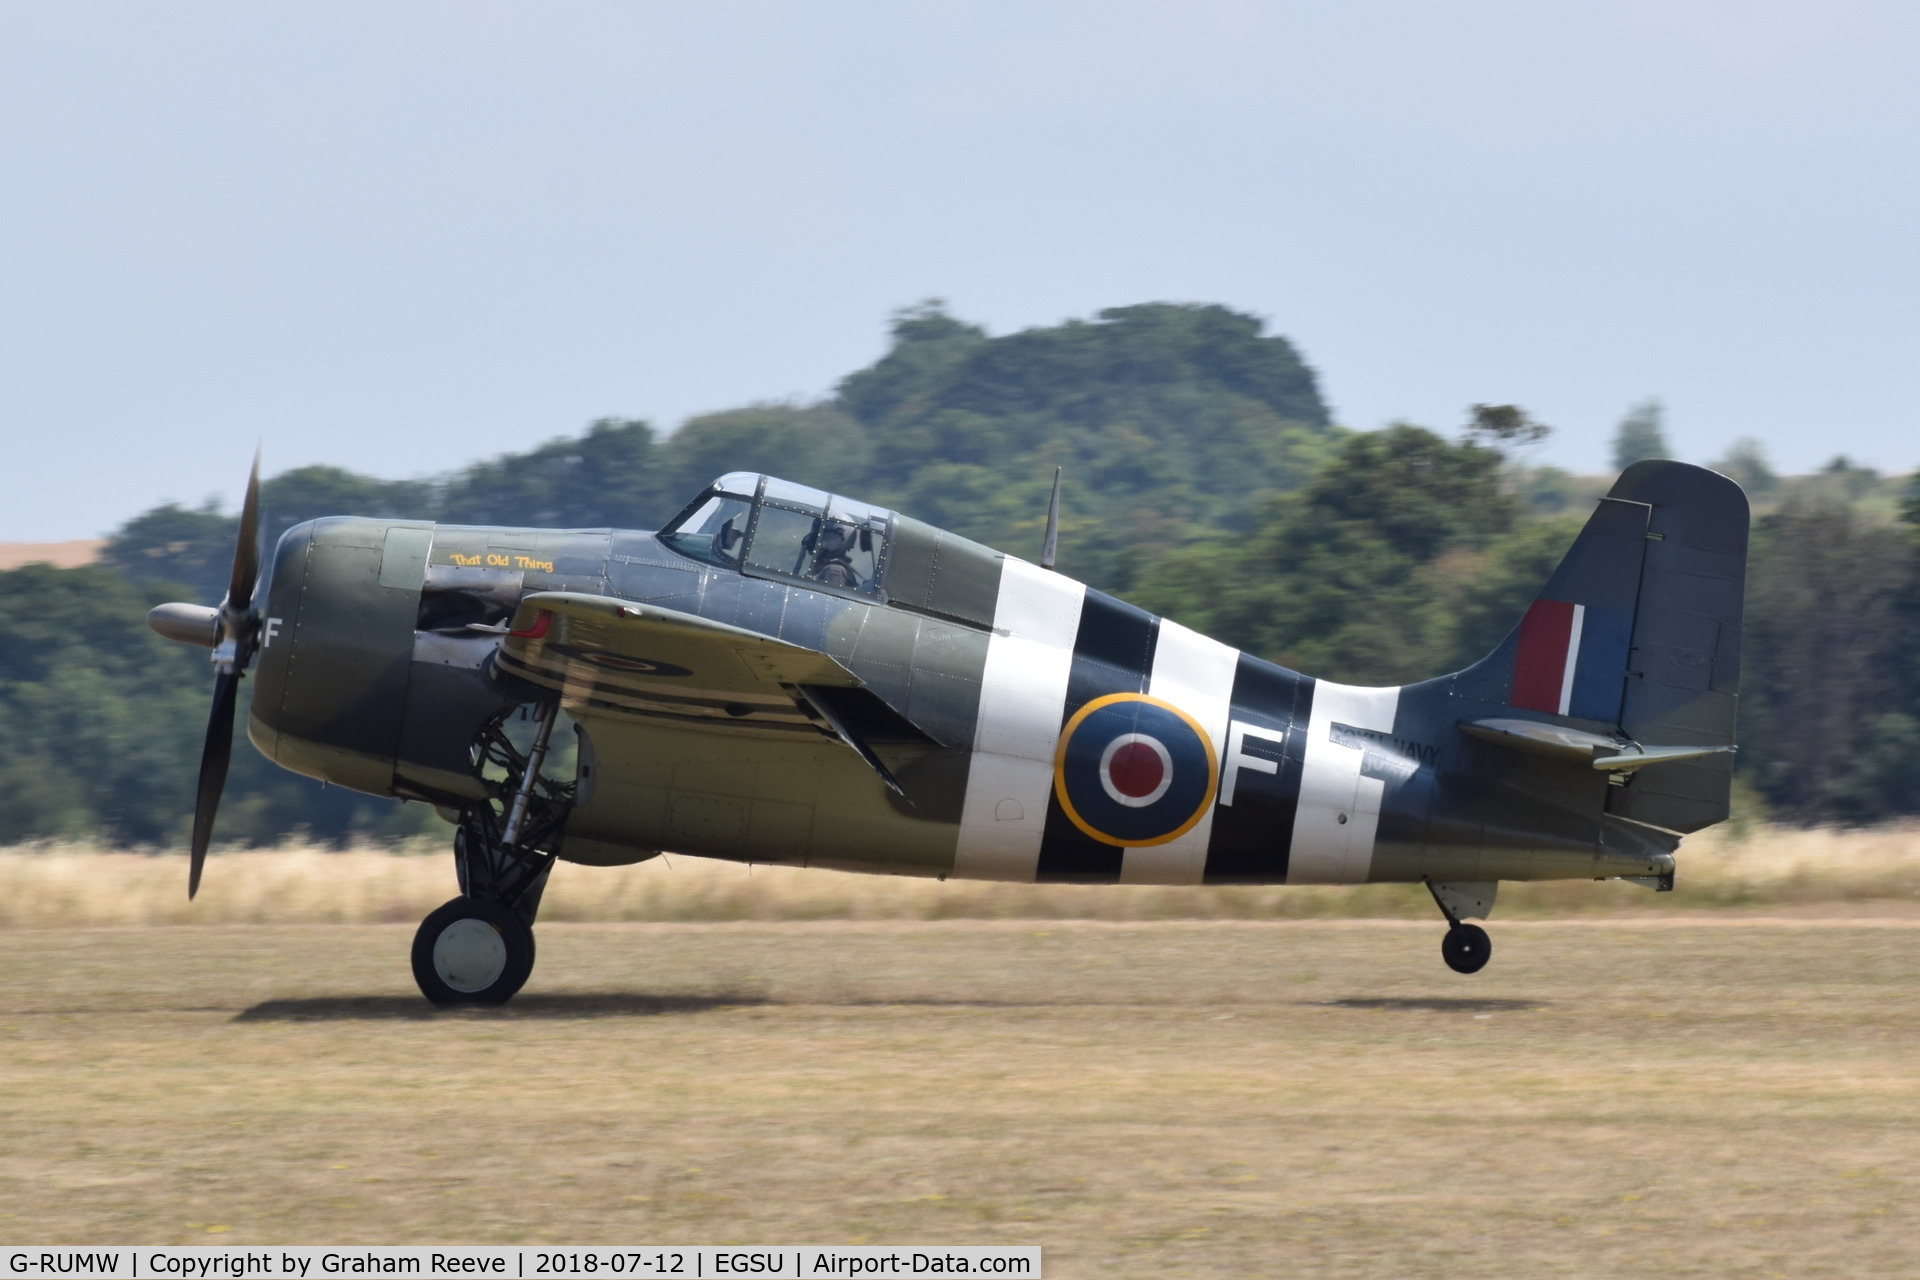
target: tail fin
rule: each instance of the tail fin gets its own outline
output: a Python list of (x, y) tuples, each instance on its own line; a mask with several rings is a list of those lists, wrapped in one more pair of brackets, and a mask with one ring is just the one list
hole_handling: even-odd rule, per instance
[[(1645, 759), (1670, 758), (1626, 772), (1624, 784), (1607, 789), (1609, 814), (1683, 833), (1726, 819), (1735, 733), (1749, 514), (1745, 495), (1734, 481), (1704, 468), (1668, 461), (1645, 461), (1624, 471), (1517, 627), (1489, 657), (1451, 678), (1451, 694), (1482, 706), (1463, 718), (1501, 716), (1573, 730), (1574, 739), (1593, 734), (1630, 738)], [(1685, 759), (1687, 747), (1712, 752)]]

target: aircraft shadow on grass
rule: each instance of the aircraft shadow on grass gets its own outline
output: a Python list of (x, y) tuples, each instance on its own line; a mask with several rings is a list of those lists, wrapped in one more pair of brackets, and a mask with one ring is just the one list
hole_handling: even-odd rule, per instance
[(425, 1005), (415, 996), (338, 996), (266, 1000), (236, 1014), (234, 1022), (260, 1022), (430, 1020), (444, 1017), (520, 1020), (568, 1020), (689, 1014), (767, 1004), (765, 997), (741, 994), (663, 996), (626, 993), (557, 993), (525, 996), (508, 1006), (465, 1006), (441, 1008)]
[[(790, 1001), (738, 993), (705, 996), (608, 993), (558, 993), (524, 996), (509, 1006), (426, 1007), (412, 996), (332, 996), (265, 1000), (234, 1015), (233, 1022), (375, 1021), (420, 1021), (447, 1017), (514, 1020), (578, 1020), (706, 1013), (718, 1010), (800, 1003), (849, 1007), (998, 1008), (1041, 1008), (1085, 1004), (1079, 1001), (965, 999), (929, 997), (846, 996)], [(1418, 997), (1353, 998), (1304, 1002), (1322, 1008), (1475, 1014), (1528, 1011), (1546, 1007), (1546, 1002), (1522, 999)]]
[[(432, 1020), (445, 1017), (518, 1020), (562, 1020), (692, 1014), (734, 1008), (806, 1005), (845, 1008), (1014, 1009), (1109, 1007), (1106, 1003), (1067, 998), (1019, 1000), (849, 994), (791, 999), (737, 993), (706, 996), (611, 993), (563, 993), (523, 996), (508, 1006), (423, 1006), (416, 998), (405, 996), (335, 996), (266, 1000), (237, 1013), (233, 1022)], [(1322, 1003), (1335, 1006), (1506, 1010), (1533, 1007), (1533, 1001), (1335, 1001)]]
[(1321, 1007), (1348, 1009), (1456, 1013), (1486, 1013), (1527, 1011), (1545, 1007), (1546, 1002), (1520, 999), (1413, 997), (1409, 998), (1349, 998), (1315, 1002)]

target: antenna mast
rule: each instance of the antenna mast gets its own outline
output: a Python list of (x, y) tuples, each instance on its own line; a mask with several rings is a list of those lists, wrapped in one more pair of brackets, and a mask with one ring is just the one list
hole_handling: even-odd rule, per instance
[(1040, 568), (1053, 570), (1056, 558), (1059, 524), (1062, 468), (1056, 466), (1040, 562)]

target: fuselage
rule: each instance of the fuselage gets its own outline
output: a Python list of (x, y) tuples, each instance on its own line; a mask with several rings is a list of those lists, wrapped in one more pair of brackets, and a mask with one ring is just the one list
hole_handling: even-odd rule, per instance
[(884, 535), (856, 588), (811, 580), (795, 569), (691, 556), (649, 531), (488, 528), (341, 518), (303, 524), (283, 537), (275, 557), (248, 724), (252, 742), (285, 767), (364, 791), (454, 807), (486, 797), (473, 745), (480, 727), (529, 695), (496, 660), (506, 622), (525, 593), (571, 591), (674, 610), (821, 651), (860, 679), (864, 698), (847, 709), (904, 794), (791, 702), (706, 696), (667, 670), (615, 670), (588, 655), (573, 666), (561, 699), (579, 733), (577, 789), (558, 856), (592, 865), (637, 861), (663, 850), (740, 860), (915, 875), (1025, 881), (1198, 884), (1598, 878), (1670, 872), (1673, 838), (1605, 818), (1605, 776), (1524, 758), (1459, 732), (1457, 722), (1508, 709), (1449, 678), (1405, 688), (1362, 688), (1313, 679), (1244, 653), (1070, 579), (905, 517), (885, 512)]

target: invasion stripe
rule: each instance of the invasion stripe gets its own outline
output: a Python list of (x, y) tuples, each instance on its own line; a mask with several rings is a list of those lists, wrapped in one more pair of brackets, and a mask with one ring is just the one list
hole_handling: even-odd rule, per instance
[(1316, 682), (1306, 738), (1298, 807), (1295, 814), (1287, 883), (1340, 884), (1363, 882), (1370, 871), (1385, 785), (1381, 777), (1365, 775), (1366, 748), (1353, 744), (1353, 730), (1393, 734), (1401, 689), (1346, 686), (1323, 680)]
[[(1200, 725), (1212, 743), (1216, 760), (1223, 760), (1239, 653), (1236, 649), (1163, 618), (1159, 623), (1146, 693), (1181, 708)], [(1137, 884), (1198, 884), (1204, 875), (1216, 808), (1212, 803), (1195, 827), (1165, 844), (1125, 848), (1119, 882)]]
[(1230, 728), (1221, 755), (1220, 797), (1211, 817), (1203, 880), (1206, 884), (1276, 884), (1287, 880), (1304, 756), (1304, 738), (1314, 699), (1315, 680), (1243, 653), (1237, 659), (1231, 694)]
[[(1059, 721), (1054, 728), (1056, 742), (1068, 719), (1089, 701), (1111, 693), (1145, 693), (1153, 666), (1160, 620), (1150, 613), (1088, 588), (1073, 645), (1070, 677)], [(1123, 848), (1091, 838), (1070, 820), (1049, 786), (1045, 831), (1034, 878), (1045, 882), (1114, 883), (1120, 879), (1124, 858)]]
[(982, 680), (982, 691), (952, 874), (961, 878), (1031, 881), (1036, 877), (1052, 788), (1053, 758), (1060, 731), (1072, 668), (1073, 646), (1080, 629), (1085, 588), (1075, 581), (1008, 556), (1004, 561)]

